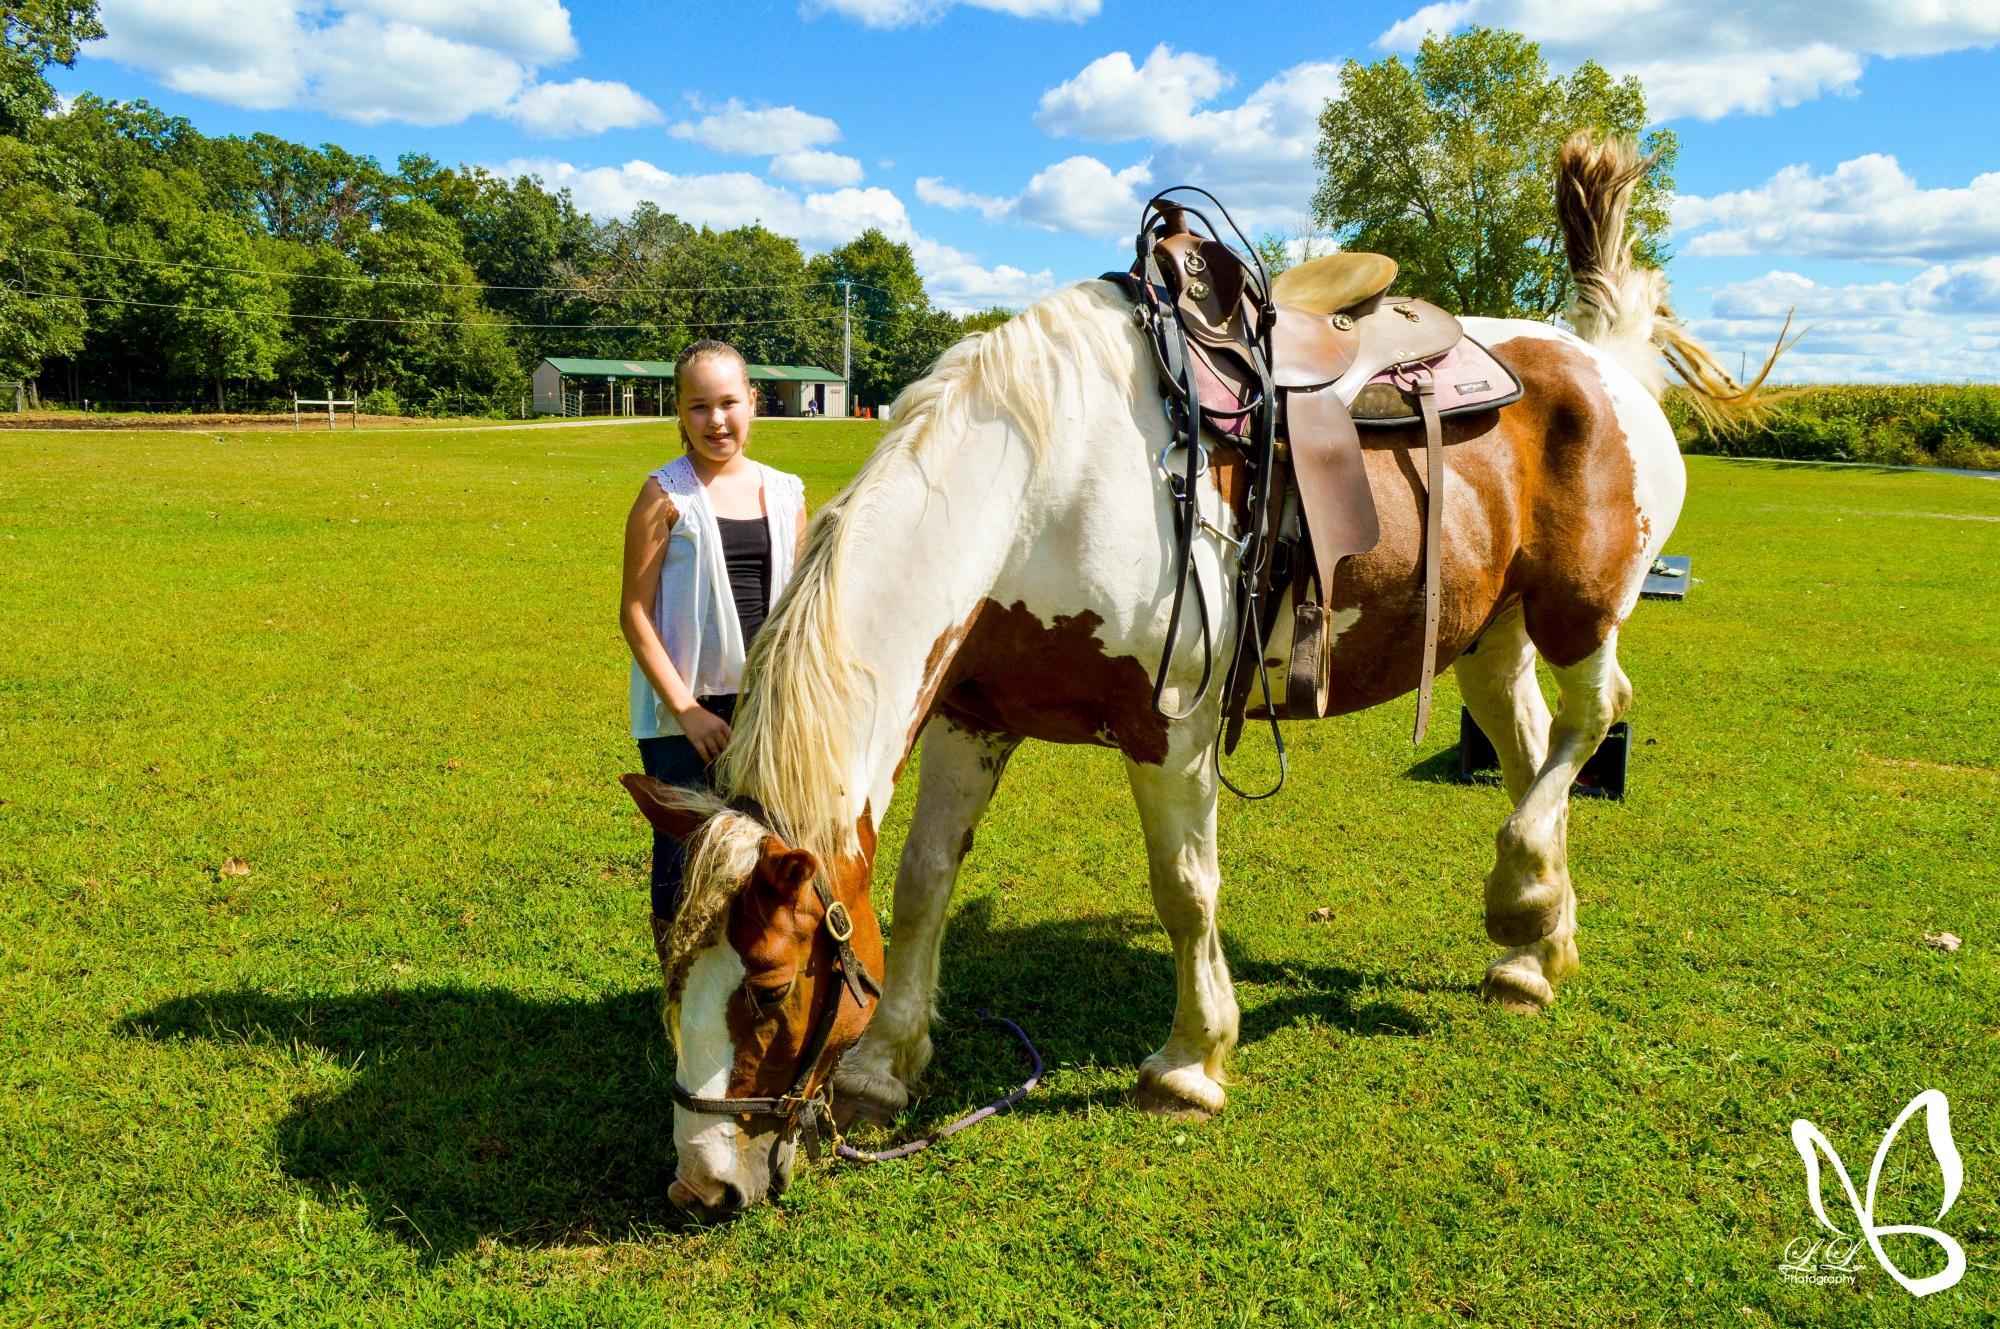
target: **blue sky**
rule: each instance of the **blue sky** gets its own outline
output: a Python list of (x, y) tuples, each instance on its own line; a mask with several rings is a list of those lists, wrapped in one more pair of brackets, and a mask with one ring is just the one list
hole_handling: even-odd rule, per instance
[(874, 225), (912, 244), (934, 295), (949, 307), (1017, 306), (1052, 288), (1120, 265), (1143, 198), (1168, 183), (1204, 184), (1254, 226), (1290, 235), (1305, 231), (1316, 110), (1337, 88), (1339, 62), (1409, 52), (1423, 32), (1483, 23), (1527, 32), (1560, 68), (1587, 58), (1645, 79), (1651, 108), (1682, 137), (1672, 275), (1678, 305), (1726, 356), (1768, 344), (1789, 308), (1812, 333), (1786, 363), (1790, 378), (1838, 380), (2000, 379), (1999, 0), (1449, 0), (1436, 4), (1239, 4), (1227, 12), (1110, 0), (811, 0), (806, 3), (615, 5), (585, 0), (99, 0), (108, 36), (53, 80), (61, 91), (146, 99), (212, 133), (269, 132), (394, 158), (407, 151), (541, 176), (599, 215), (620, 215), (645, 198), (691, 221), (727, 226), (756, 220), (822, 249)]

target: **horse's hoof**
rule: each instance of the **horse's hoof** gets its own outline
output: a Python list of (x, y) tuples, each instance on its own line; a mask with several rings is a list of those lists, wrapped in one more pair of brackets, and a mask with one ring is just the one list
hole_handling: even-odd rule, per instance
[(1164, 1091), (1154, 1085), (1143, 1084), (1132, 1090), (1131, 1099), (1134, 1106), (1149, 1114), (1173, 1121), (1186, 1122), (1198, 1122), (1212, 1119), (1214, 1113)]
[(1486, 975), (1481, 990), (1482, 999), (1514, 1014), (1536, 1014), (1551, 1005), (1555, 998), (1554, 988), (1537, 972), (1516, 966), (1491, 969)]
[(1205, 1072), (1198, 1063), (1161, 1072), (1149, 1067), (1142, 1070), (1140, 1082), (1132, 1092), (1131, 1100), (1136, 1107), (1150, 1114), (1178, 1121), (1204, 1121), (1221, 1112), (1225, 1101), (1225, 1092)]

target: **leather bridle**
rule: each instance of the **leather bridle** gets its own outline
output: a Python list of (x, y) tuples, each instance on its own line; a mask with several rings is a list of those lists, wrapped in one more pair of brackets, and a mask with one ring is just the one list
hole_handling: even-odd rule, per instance
[(790, 1090), (779, 1096), (709, 1098), (698, 1096), (681, 1087), (677, 1072), (670, 1088), (674, 1103), (693, 1112), (748, 1118), (773, 1117), (788, 1135), (802, 1123), (811, 1128), (808, 1138), (809, 1151), (817, 1154), (819, 1129), (832, 1130), (832, 1117), (824, 1084), (816, 1090), (810, 1088), (822, 1069), (845, 993), (850, 993), (862, 1010), (882, 994), (878, 981), (870, 975), (852, 948), (853, 919), (847, 907), (835, 898), (821, 875), (815, 871), (812, 884), (824, 910), (823, 929), (833, 945), (835, 973), (841, 980), (822, 1004)]

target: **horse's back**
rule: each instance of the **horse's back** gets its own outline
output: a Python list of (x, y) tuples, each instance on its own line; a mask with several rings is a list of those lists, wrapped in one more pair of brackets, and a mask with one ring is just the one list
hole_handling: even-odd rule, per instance
[[(1629, 611), (1642, 577), (1678, 516), (1685, 481), (1678, 450), (1662, 411), (1640, 383), (1607, 356), (1565, 331), (1520, 320), (1468, 319), (1467, 331), (1487, 346), (1523, 382), (1522, 398), (1496, 411), (1448, 421), (1439, 664), (1453, 662), (1509, 604), (1522, 603), (1538, 650), (1565, 665), (1588, 655)], [(1339, 634), (1333, 644), (1331, 712), (1348, 713), (1390, 700), (1415, 688), (1420, 673), (1423, 612), (1421, 565), (1424, 495), (1421, 429), (1365, 431), (1364, 458), (1383, 532), (1375, 549), (1342, 562), (1329, 602)]]

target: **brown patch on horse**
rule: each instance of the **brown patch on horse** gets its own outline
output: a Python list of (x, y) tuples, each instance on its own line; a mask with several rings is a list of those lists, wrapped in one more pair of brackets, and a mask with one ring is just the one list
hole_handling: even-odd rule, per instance
[(946, 677), (947, 668), (974, 626), (984, 605), (983, 600), (964, 621), (947, 630), (934, 641), (925, 661), (922, 685), (907, 734), (903, 751), (891, 778), (898, 781), (924, 726), (929, 720), (937, 694)]
[(1537, 481), (1522, 494), (1525, 535), (1511, 576), (1521, 595), (1528, 634), (1538, 651), (1555, 665), (1570, 666), (1591, 655), (1619, 624), (1635, 561), (1644, 553), (1649, 527), (1642, 527), (1636, 496), (1637, 476), (1631, 452), (1611, 398), (1593, 362), (1569, 343), (1520, 337), (1494, 348), (1525, 382), (1533, 380), (1538, 389), (1502, 413), (1510, 427), (1530, 431), (1540, 445)]
[(937, 703), (940, 711), (973, 728), (1063, 743), (1079, 743), (1115, 747), (1136, 761), (1157, 765), (1165, 761), (1169, 744), (1168, 723), (1153, 706), (1151, 674), (1132, 656), (1109, 657), (1095, 632), (1104, 620), (1093, 611), (1056, 616), (1051, 624), (1043, 624), (1020, 600), (1007, 608), (987, 599), (953, 661)]
[[(1615, 624), (1635, 554), (1644, 547), (1632, 460), (1612, 402), (1587, 355), (1565, 342), (1518, 337), (1491, 348), (1524, 382), (1523, 398), (1497, 411), (1445, 421), (1446, 510), (1443, 515), (1442, 601), (1437, 667), (1446, 668), (1516, 599), (1523, 603), (1531, 639), (1542, 654), (1559, 665), (1573, 664), (1595, 651)], [(1335, 616), (1360, 612), (1333, 644), (1330, 713), (1343, 715), (1378, 705), (1417, 688), (1423, 637), (1422, 551), (1424, 483), (1420, 428), (1363, 431), (1363, 459), (1380, 519), (1381, 537), (1374, 550), (1343, 560), (1326, 603)]]
[[(863, 1010), (846, 996), (846, 983), (833, 971), (834, 946), (824, 927), (825, 912), (807, 874), (797, 875), (797, 858), (811, 859), (768, 835), (750, 879), (732, 906), (724, 936), (743, 962), (746, 980), (730, 998), (726, 1018), (735, 1054), (727, 1089), (727, 1097), (781, 1096), (792, 1088), (808, 1041), (826, 1000), (842, 1002), (820, 1071), (806, 1089), (816, 1089), (844, 1051), (858, 1041), (874, 1011), (873, 1001)], [(850, 943), (858, 960), (879, 981), (884, 973), (884, 944), (869, 892), (877, 837), (870, 812), (865, 808), (856, 828), (861, 850), (832, 864), (824, 874), (835, 899), (845, 905), (854, 925)]]
[(1247, 489), (1248, 467), (1246, 454), (1234, 444), (1222, 444), (1210, 448), (1207, 468), (1209, 478), (1226, 507), (1236, 514), (1240, 530), (1247, 521)]

